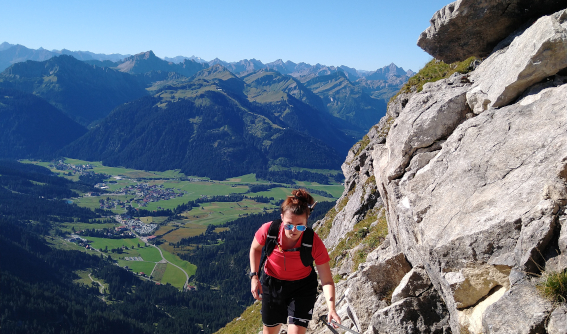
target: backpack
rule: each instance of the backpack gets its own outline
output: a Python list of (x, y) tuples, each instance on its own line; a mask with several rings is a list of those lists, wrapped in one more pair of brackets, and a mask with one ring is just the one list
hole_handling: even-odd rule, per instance
[[(269, 227), (265, 245), (264, 244), (258, 275), (261, 282), (265, 272), (263, 268), (268, 256), (269, 256), (277, 245), (277, 239), (282, 221), (280, 219), (272, 221)], [(312, 228), (308, 227), (303, 233), (300, 247), (287, 250), (285, 251), (300, 251), (300, 256), (302, 263), (305, 267), (313, 266), (313, 261), (312, 252), (314, 233)]]

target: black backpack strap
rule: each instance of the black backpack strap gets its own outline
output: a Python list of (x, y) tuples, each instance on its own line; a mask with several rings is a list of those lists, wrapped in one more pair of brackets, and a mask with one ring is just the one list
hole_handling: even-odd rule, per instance
[(272, 221), (268, 230), (266, 241), (262, 253), (261, 260), (258, 271), (258, 276), (262, 282), (262, 277), (265, 273), (263, 268), (268, 256), (272, 253), (277, 244), (277, 239), (279, 232), (280, 226), (282, 222), (280, 218), (276, 220)]
[(314, 261), (312, 254), (313, 244), (314, 232), (312, 228), (307, 228), (303, 233), (300, 250), (300, 255), (302, 263), (305, 267), (312, 266)]

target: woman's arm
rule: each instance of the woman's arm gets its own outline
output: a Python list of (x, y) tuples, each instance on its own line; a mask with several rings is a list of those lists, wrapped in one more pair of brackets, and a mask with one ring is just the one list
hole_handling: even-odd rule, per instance
[(336, 312), (335, 307), (335, 300), (336, 302), (335, 293), (335, 288), (334, 283), (331, 272), (329, 262), (325, 263), (317, 266), (317, 270), (320, 278), (324, 293), (327, 304), (328, 311), (327, 321), (330, 323), (333, 319), (339, 323), (341, 323), (340, 318)]
[(259, 270), (262, 270), (259, 267), (261, 259), (262, 245), (254, 237), (250, 250), (250, 267), (252, 272), (258, 273), (258, 275), (251, 277), (251, 291), (255, 299), (261, 300), (262, 287), (259, 281)]

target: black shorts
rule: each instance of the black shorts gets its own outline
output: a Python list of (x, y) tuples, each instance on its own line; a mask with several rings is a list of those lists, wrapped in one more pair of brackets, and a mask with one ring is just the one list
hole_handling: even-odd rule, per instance
[(271, 327), (284, 323), (298, 325), (306, 328), (309, 322), (312, 318), (313, 308), (317, 298), (317, 288), (318, 284), (315, 269), (311, 273), (308, 277), (295, 281), (283, 281), (264, 274), (262, 285), (262, 319), (264, 326)]

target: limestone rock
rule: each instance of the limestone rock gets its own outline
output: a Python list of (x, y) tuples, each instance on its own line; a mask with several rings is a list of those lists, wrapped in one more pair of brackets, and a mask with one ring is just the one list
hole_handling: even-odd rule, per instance
[(547, 260), (546, 264), (545, 265), (545, 270), (549, 272), (562, 272), (567, 269), (567, 254), (560, 254), (558, 255), (553, 257)]
[[(342, 170), (346, 178), (344, 194), (335, 206), (336, 213), (325, 244), (331, 248), (372, 210), (383, 203), (387, 216), (389, 236), (382, 245), (368, 254), (366, 261), (350, 276), (347, 271), (356, 269), (346, 260), (340, 270), (346, 279), (337, 288), (338, 309), (347, 324), (361, 333), (462, 333), (467, 329), (472, 333), (544, 333), (562, 327), (565, 312), (560, 310), (551, 317), (551, 304), (538, 296), (529, 273), (552, 267), (567, 257), (567, 229), (564, 217), (567, 202), (567, 70), (561, 70), (562, 62), (567, 61), (565, 38), (567, 10), (536, 20), (558, 6), (565, 6), (564, 1), (490, 0), (460, 0), (447, 7), (443, 20), (434, 20), (433, 40), (449, 36), (447, 40), (472, 39), (462, 47), (468, 58), (471, 48), (483, 54), (523, 22), (527, 24), (497, 48), (493, 56), (468, 75), (456, 74), (449, 78), (424, 85), (423, 91), (399, 95), (389, 106), (387, 114), (365, 139), (351, 149)], [(517, 12), (527, 8), (534, 20), (527, 22)], [(516, 15), (522, 21), (512, 29), (508, 24)], [(459, 58), (458, 45), (444, 46)], [(324, 300), (319, 299), (315, 312), (324, 312)], [(470, 38), (474, 29), (480, 29), (480, 39)], [(474, 114), (468, 104), (479, 110), (479, 102), (483, 112)], [(315, 332), (331, 332), (321, 326)], [(391, 292), (393, 304), (388, 306)]]
[(561, 225), (560, 232), (560, 236), (558, 240), (558, 247), (560, 252), (563, 253), (567, 254), (567, 216), (564, 216), (559, 219), (560, 227)]
[[(313, 316), (313, 320), (309, 322), (308, 329), (309, 327), (310, 332), (325, 334), (332, 333), (325, 324), (328, 312), (324, 295), (322, 292), (319, 296), (314, 308)], [(343, 323), (348, 323), (349, 319), (352, 324), (353, 321), (348, 312), (349, 305), (345, 295), (345, 293), (348, 287), (346, 281), (343, 281), (335, 285), (335, 293), (337, 300), (335, 304), (337, 312)]]
[(416, 267), (406, 274), (400, 283), (396, 288), (392, 294), (392, 303), (395, 303), (405, 298), (412, 297), (418, 297), (428, 289), (432, 288), (431, 282), (425, 270), (418, 267)]
[(380, 122), (370, 130), (365, 139), (353, 146), (349, 152), (347, 158), (342, 166), (343, 173), (345, 177), (345, 190), (335, 206), (336, 215), (331, 222), (319, 221), (313, 226), (316, 231), (321, 228), (324, 224), (330, 224), (330, 230), (328, 236), (323, 240), (326, 246), (330, 250), (340, 242), (347, 232), (351, 231), (356, 224), (366, 218), (366, 214), (375, 208), (382, 206), (382, 202), (379, 196), (374, 179), (373, 165), (371, 153), (375, 144), (384, 142), (389, 124), (387, 119), (383, 118)]
[(549, 321), (547, 328), (547, 334), (563, 334), (567, 333), (567, 305), (560, 305), (552, 312)]
[(524, 282), (513, 287), (508, 291), (495, 303), (488, 307), (483, 317), (483, 325), (484, 333), (488, 334), (505, 333), (532, 334), (541, 333), (545, 333), (545, 322), (551, 312), (552, 306), (550, 302), (540, 297), (534, 286), (528, 282)]
[(388, 306), (386, 300), (390, 299), (389, 295), (395, 288), (406, 274), (411, 270), (411, 266), (406, 261), (404, 254), (400, 253), (389, 258), (382, 262), (370, 263), (366, 263), (366, 266), (360, 270), (353, 276), (348, 279), (347, 283), (348, 287), (347, 292), (345, 292), (346, 298), (360, 322), (361, 331), (366, 330), (372, 316), (375, 311)]
[(493, 304), (501, 298), (507, 290), (504, 286), (497, 286), (484, 298), (477, 304), (472, 307), (465, 309), (459, 311), (459, 323), (462, 328), (466, 328), (470, 333), (483, 333), (482, 320), (483, 315), (488, 307)]
[[(543, 252), (555, 229), (555, 219), (559, 205), (565, 202), (564, 193), (547, 190), (565, 188), (565, 176), (562, 171), (566, 168), (567, 137), (564, 130), (567, 125), (567, 85), (545, 89), (532, 96), (528, 96), (514, 104), (497, 110), (490, 110), (463, 122), (447, 138), (438, 154), (416, 173), (407, 173), (392, 181), (385, 175), (400, 163), (382, 145), (376, 145), (373, 153), (375, 174), (380, 183), (378, 187), (387, 209), (391, 247), (403, 252), (413, 265), (423, 264), (436, 289), (440, 290), (450, 312), (453, 329), (457, 328), (458, 311), (453, 289), (443, 273), (458, 272), (463, 268), (487, 264), (517, 267), (521, 270), (531, 271), (541, 264), (538, 253)], [(404, 113), (413, 111), (406, 107), (396, 122), (404, 117)]]
[(403, 174), (413, 155), (418, 149), (427, 148), (433, 145), (439, 140), (446, 137), (462, 122), (466, 119), (466, 115), (469, 110), (465, 102), (465, 95), (468, 89), (468, 83), (461, 83), (461, 76), (456, 75), (451, 78), (424, 85), (423, 91), (411, 97), (403, 111), (395, 121), (389, 132), (386, 147), (389, 156), (388, 169), (384, 172), (389, 180), (397, 178)]
[(521, 26), (531, 20), (553, 13), (566, 7), (563, 0), (485, 0), (481, 1), (475, 0), (458, 0), (446, 6), (434, 14), (431, 20), (431, 25), (421, 34), (417, 43), (424, 50), (437, 59), (450, 63), (463, 60), (471, 56), (484, 57), (488, 55), (499, 42)]
[(372, 329), (372, 333), (379, 334), (386, 333), (391, 334), (398, 333), (402, 334), (413, 333), (451, 333), (449, 326), (448, 318), (449, 314), (442, 300), (435, 290), (432, 289), (425, 292), (419, 297), (412, 297), (403, 299), (386, 308), (380, 310), (373, 315), (371, 325)]
[(415, 92), (411, 93), (400, 93), (394, 100), (389, 103), (388, 107), (387, 116), (390, 117), (397, 118), (402, 111), (406, 106), (409, 101), (409, 99), (413, 96)]
[(450, 272), (445, 274), (445, 278), (451, 288), (456, 305), (459, 309), (468, 307), (477, 303), (482, 298), (486, 296), (495, 286), (502, 286), (507, 290), (510, 286), (508, 278), (510, 272), (510, 268), (506, 266), (494, 266), (485, 264), (480, 266), (463, 268), (458, 272)]
[(518, 97), (529, 87), (547, 77), (553, 76), (561, 70), (567, 67), (567, 9), (553, 15), (542, 17), (523, 33), (514, 39), (509, 47), (494, 53), (488, 58), (471, 74), (470, 78), (474, 83), (473, 87), (467, 94), (467, 101), (472, 110), (477, 114), (482, 112), (491, 107), (501, 107), (507, 105)]

